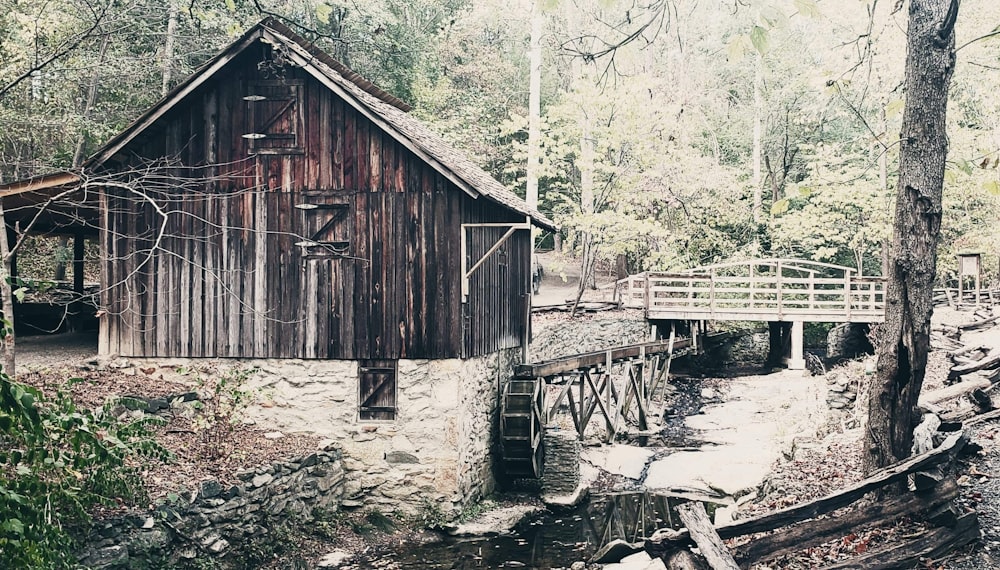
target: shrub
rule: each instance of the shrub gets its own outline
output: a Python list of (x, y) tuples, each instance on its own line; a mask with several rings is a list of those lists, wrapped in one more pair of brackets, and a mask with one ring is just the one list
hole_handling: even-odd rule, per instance
[(19, 383), (0, 372), (0, 533), (0, 568), (68, 568), (78, 565), (74, 555), (78, 542), (89, 530), (91, 514), (96, 507), (135, 504), (145, 499), (136, 465), (143, 459), (167, 460), (170, 454), (152, 439), (151, 426), (163, 420), (150, 416), (117, 418), (111, 411), (120, 408), (117, 402), (109, 402), (97, 412), (78, 407), (63, 389), (48, 398), (38, 389)]

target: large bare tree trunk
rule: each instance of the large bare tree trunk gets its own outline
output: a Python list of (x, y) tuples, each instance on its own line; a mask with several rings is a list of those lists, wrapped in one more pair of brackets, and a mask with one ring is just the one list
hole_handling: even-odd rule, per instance
[(753, 222), (760, 222), (762, 215), (762, 157), (763, 105), (762, 85), (763, 81), (763, 56), (756, 52), (754, 65), (753, 94), (754, 115), (753, 120), (752, 176), (753, 192)]
[(946, 111), (949, 86), (955, 64), (954, 25), (958, 10), (958, 0), (910, 0), (905, 76), (907, 93), (900, 140), (900, 174), (887, 286), (886, 322), (878, 352), (877, 372), (870, 392), (868, 428), (866, 432), (864, 466), (867, 473), (910, 456), (916, 415), (915, 408), (924, 377), (929, 345), (932, 290), (936, 266), (936, 254), (942, 215), (941, 204), (943, 180), (947, 150)]
[(10, 378), (15, 378), (15, 352), (13, 283), (11, 282), (11, 271), (12, 255), (9, 243), (2, 199), (0, 199), (0, 286), (0, 304), (5, 322), (0, 325), (5, 331), (1, 340), (3, 360), (3, 372)]

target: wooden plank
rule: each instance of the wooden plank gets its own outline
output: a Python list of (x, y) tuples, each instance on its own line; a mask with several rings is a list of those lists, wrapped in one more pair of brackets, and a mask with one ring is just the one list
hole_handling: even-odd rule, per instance
[[(602, 365), (607, 362), (607, 351), (595, 351), (537, 363), (525, 364), (515, 366), (515, 377), (522, 378), (547, 377), (584, 368)], [(616, 363), (635, 358), (642, 354), (649, 354), (665, 353), (670, 350), (670, 340), (658, 340), (649, 342), (620, 346), (610, 350), (612, 361)], [(691, 343), (686, 339), (674, 341), (674, 350), (686, 347)]]
[(689, 502), (677, 506), (678, 515), (697, 545), (702, 556), (706, 559), (713, 570), (741, 570), (720, 537), (715, 531), (702, 503), (698, 502)]

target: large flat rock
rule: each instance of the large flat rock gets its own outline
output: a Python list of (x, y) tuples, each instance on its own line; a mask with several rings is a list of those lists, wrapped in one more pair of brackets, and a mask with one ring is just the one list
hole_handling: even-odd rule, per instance
[(640, 479), (647, 463), (656, 453), (651, 449), (626, 445), (615, 444), (606, 446), (585, 448), (581, 454), (583, 460), (607, 472), (623, 476), (632, 479)]
[(812, 437), (827, 418), (822, 396), (826, 386), (825, 378), (806, 376), (800, 371), (786, 371), (775, 374), (726, 380), (722, 402), (706, 406), (701, 414), (686, 418), (686, 425), (696, 432), (696, 437), (708, 443), (699, 450), (677, 452), (652, 462), (643, 483), (648, 490), (692, 493), (718, 497), (740, 496), (758, 487), (768, 475), (774, 462), (791, 449), (796, 437)]

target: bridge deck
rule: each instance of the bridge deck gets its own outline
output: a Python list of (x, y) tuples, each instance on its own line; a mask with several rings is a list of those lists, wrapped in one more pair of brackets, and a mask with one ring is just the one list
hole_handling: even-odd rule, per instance
[(884, 279), (877, 277), (861, 277), (851, 268), (801, 260), (767, 259), (724, 264), (694, 269), (686, 273), (667, 273), (645, 272), (619, 281), (619, 292), (625, 307), (646, 309), (648, 319), (828, 322), (881, 322), (884, 317), (885, 294)]

